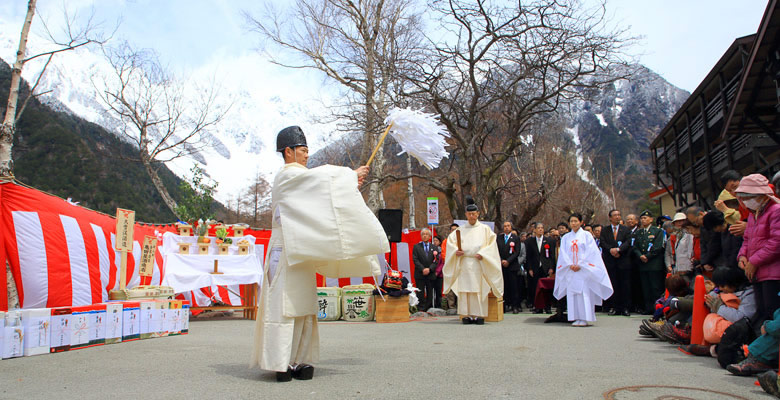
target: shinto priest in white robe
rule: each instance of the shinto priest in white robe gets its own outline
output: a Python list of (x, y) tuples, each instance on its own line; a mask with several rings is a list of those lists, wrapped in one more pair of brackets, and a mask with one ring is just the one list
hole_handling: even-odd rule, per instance
[[(447, 294), (451, 289), (458, 297), (458, 314), (462, 316), (469, 316), (486, 317), (488, 313), (488, 294), (492, 291), (495, 296), (503, 298), (504, 285), (495, 233), (487, 226), (478, 221), (473, 225), (467, 223), (457, 229), (461, 234), (461, 245), (464, 255), (459, 257), (455, 254), (458, 249), (456, 231), (452, 232), (447, 239), (445, 264), (442, 270), (443, 276), (443, 294)], [(482, 261), (475, 258), (477, 254), (483, 256)]]
[(292, 364), (317, 362), (319, 355), (319, 341), (316, 315), (317, 311), (316, 273), (331, 278), (376, 276), (381, 273), (377, 255), (389, 252), (389, 244), (382, 226), (366, 205), (359, 191), (357, 174), (349, 168), (328, 165), (309, 169), (298, 163), (288, 163), (275, 177), (272, 192), (272, 231), (264, 267), (264, 279), (258, 307), (254, 347), (251, 364), (266, 370), (284, 372)]
[[(566, 295), (568, 317), (568, 321), (595, 321), (595, 305), (601, 305), (603, 300), (609, 298), (614, 292), (598, 247), (592, 235), (583, 229), (566, 233), (561, 240), (555, 278), (554, 297), (559, 300)], [(581, 269), (575, 272), (569, 266), (578, 265)]]

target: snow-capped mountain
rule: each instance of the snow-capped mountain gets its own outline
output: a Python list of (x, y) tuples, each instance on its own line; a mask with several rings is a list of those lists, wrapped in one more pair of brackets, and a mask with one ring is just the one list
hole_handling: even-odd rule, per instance
[[(302, 125), (315, 151), (334, 126), (316, 122), (318, 117), (326, 114), (327, 93), (307, 91), (307, 82), (287, 79), (283, 71), (276, 75), (270, 71), (279, 71), (255, 54), (248, 54), (225, 62), (218, 71), (202, 70), (190, 71), (186, 81), (189, 88), (186, 101), (195, 100), (203, 94), (196, 89), (201, 84), (208, 85), (212, 80), (218, 89), (217, 107), (228, 111), (218, 125), (207, 131), (205, 147), (188, 156), (165, 163), (174, 173), (186, 179), (193, 162), (199, 164), (213, 180), (219, 184), (215, 198), (223, 202), (233, 199), (246, 188), (258, 173), (264, 173), (270, 179), (282, 164), (274, 150), (276, 133), (287, 125)], [(39, 99), (56, 110), (68, 112), (104, 127), (127, 140), (120, 132), (120, 122), (116, 117), (107, 112), (97, 93), (114, 72), (99, 47), (84, 47), (55, 55), (35, 92), (39, 93), (48, 92)], [(0, 20), (0, 58), (11, 65), (15, 60), (19, 34), (19, 26)], [(52, 46), (49, 41), (31, 32), (28, 41), (27, 56), (51, 50)], [(33, 85), (44, 64), (45, 56), (25, 64), (22, 77)]]
[[(587, 176), (580, 175), (585, 181), (598, 182), (603, 188), (608, 181), (604, 179), (610, 172), (610, 161), (615, 186), (634, 199), (645, 194), (641, 192), (654, 185), (649, 145), (688, 97), (689, 93), (672, 85), (659, 75), (644, 66), (636, 65), (631, 67), (629, 80), (620, 79), (600, 90), (594, 90), (586, 94), (586, 99), (575, 102), (570, 109), (561, 112), (569, 126), (568, 130), (578, 148), (578, 163), (582, 168), (588, 165)], [(626, 71), (616, 71), (622, 75)]]

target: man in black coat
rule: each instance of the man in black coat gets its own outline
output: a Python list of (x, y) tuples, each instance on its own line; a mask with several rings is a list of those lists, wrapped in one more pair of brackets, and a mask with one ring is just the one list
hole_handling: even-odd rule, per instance
[(419, 290), (418, 295), (419, 301), (418, 310), (425, 311), (432, 307), (440, 305), (434, 304), (435, 298), (436, 267), (435, 262), (434, 251), (442, 251), (431, 243), (431, 233), (429, 229), (425, 228), (421, 230), (421, 241), (413, 246), (412, 255), (414, 266), (415, 285)]
[(609, 214), (610, 224), (603, 227), (601, 231), (600, 245), (602, 249), (602, 257), (615, 293), (609, 300), (609, 304), (612, 308), (611, 315), (621, 315), (630, 316), (629, 310), (631, 303), (631, 287), (632, 281), (631, 270), (632, 264), (630, 260), (631, 238), (631, 229), (620, 224), (621, 215), (619, 210), (611, 210)]
[(501, 261), (502, 270), (504, 281), (504, 289), (505, 311), (511, 309), (514, 315), (522, 311), (521, 297), (522, 291), (519, 282), (520, 266), (525, 260), (525, 248), (523, 243), (519, 239), (516, 234), (512, 233), (512, 225), (509, 221), (503, 223), (503, 233), (497, 236), (497, 245)]
[[(556, 242), (548, 238), (544, 237), (544, 225), (539, 222), (533, 224), (533, 235), (526, 239), (525, 245), (526, 251), (526, 263), (529, 280), (529, 298), (532, 305), (535, 297), (538, 279), (552, 275), (554, 272), (556, 262), (555, 255)], [(533, 313), (540, 313), (544, 310), (535, 309)], [(545, 311), (550, 315), (552, 310), (548, 307)]]

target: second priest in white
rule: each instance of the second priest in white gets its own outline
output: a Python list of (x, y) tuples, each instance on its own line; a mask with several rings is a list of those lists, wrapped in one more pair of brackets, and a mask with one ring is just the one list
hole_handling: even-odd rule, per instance
[(562, 237), (555, 275), (554, 297), (559, 300), (565, 296), (567, 300), (568, 320), (573, 321), (572, 326), (587, 326), (589, 322), (595, 321), (595, 305), (601, 305), (603, 301), (612, 295), (613, 289), (603, 262), (601, 252), (591, 233), (581, 229), (582, 221), (582, 216), (576, 213), (568, 217), (571, 231)]

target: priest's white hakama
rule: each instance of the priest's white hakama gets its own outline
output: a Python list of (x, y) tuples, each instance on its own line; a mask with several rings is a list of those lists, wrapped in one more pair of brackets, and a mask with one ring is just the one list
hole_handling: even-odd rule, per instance
[[(556, 272), (554, 294), (556, 300), (567, 296), (568, 321), (595, 321), (595, 305), (601, 305), (603, 300), (609, 298), (614, 292), (604, 264), (598, 246), (590, 233), (582, 229), (565, 234), (561, 240)], [(577, 264), (581, 269), (575, 272), (569, 267)]]
[[(499, 298), (503, 297), (504, 286), (495, 234), (488, 226), (477, 221), (474, 225), (466, 224), (458, 229), (461, 233), (461, 248), (464, 253), (463, 257), (455, 255), (458, 250), (456, 231), (452, 232), (447, 239), (445, 264), (442, 270), (443, 276), (443, 294), (447, 294), (451, 289), (458, 297), (458, 315), (465, 316), (487, 317), (488, 313), (488, 294), (492, 291)], [(475, 258), (477, 254), (482, 255), (482, 261)]]
[(358, 189), (357, 174), (347, 167), (324, 166), (309, 169), (297, 163), (288, 163), (275, 177), (272, 193), (272, 233), (268, 247), (264, 269), (264, 280), (258, 306), (254, 347), (251, 364), (266, 370), (284, 372), (292, 364), (317, 362), (319, 355), (319, 341), (316, 314), (317, 310), (316, 273), (332, 278), (375, 276), (381, 274), (377, 255), (389, 252), (389, 244), (382, 226), (366, 205)]

